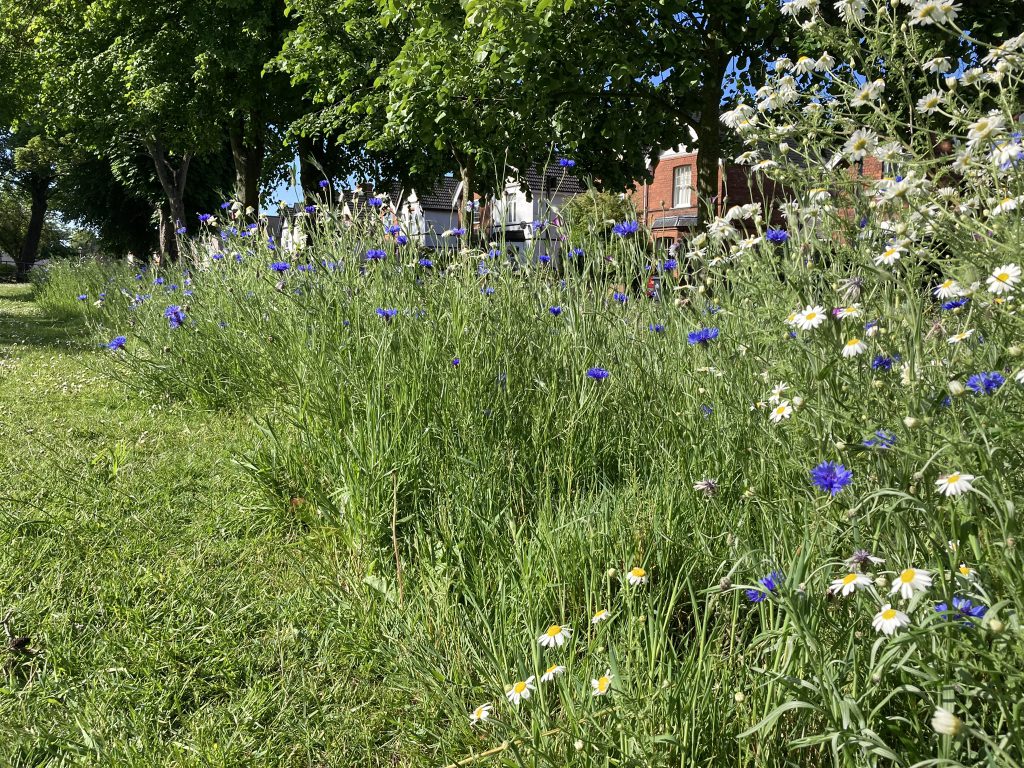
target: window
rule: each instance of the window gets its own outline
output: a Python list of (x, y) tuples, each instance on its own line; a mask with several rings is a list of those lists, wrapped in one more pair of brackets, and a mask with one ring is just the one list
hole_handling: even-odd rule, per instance
[(673, 171), (673, 208), (684, 208), (692, 206), (692, 167), (689, 165), (682, 165), (677, 167)]

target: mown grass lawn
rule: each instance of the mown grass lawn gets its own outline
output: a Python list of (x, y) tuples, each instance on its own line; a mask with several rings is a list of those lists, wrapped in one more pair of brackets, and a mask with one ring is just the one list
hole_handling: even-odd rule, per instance
[(379, 703), (387, 696), (369, 663), (357, 620), (337, 620), (344, 607), (323, 568), (331, 533), (304, 531), (285, 511), (262, 507), (232, 457), (251, 448), (255, 437), (244, 416), (152, 407), (97, 372), (101, 354), (77, 320), (45, 316), (32, 301), (31, 287), (0, 285), (0, 608), (11, 634), (0, 649), (0, 765), (359, 765), (403, 763), (400, 745), (377, 743), (388, 738)]

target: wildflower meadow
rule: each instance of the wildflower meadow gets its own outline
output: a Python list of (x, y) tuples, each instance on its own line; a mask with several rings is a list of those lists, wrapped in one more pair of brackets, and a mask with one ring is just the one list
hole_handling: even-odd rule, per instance
[[(211, 431), (238, 475), (209, 506), (235, 495), (285, 539), (304, 616), (274, 630), (276, 662), (236, 672), (251, 685), (284, 669), (300, 693), (280, 696), (180, 754), (181, 765), (678, 766), (682, 765), (1013, 766), (1024, 764), (1024, 544), (1018, 507), (1024, 490), (1024, 219), (1024, 33), (977, 49), (971, 67), (936, 53), (933, 35), (962, 36), (956, 2), (787, 0), (781, 14), (804, 30), (801, 49), (771, 60), (760, 88), (737, 92), (721, 118), (741, 163), (785, 193), (721, 211), (701, 232), (670, 250), (655, 248), (638, 216), (589, 229), (550, 210), (561, 249), (554, 257), (476, 241), (464, 230), (450, 229), (434, 251), (418, 249), (383, 200), (353, 218), (325, 199), (288, 219), (304, 237), (287, 248), (225, 206), (202, 212), (198, 238), (181, 238), (181, 260), (160, 265), (58, 261), (34, 274), (40, 310), (86, 323), (89, 371), (158, 420), (172, 412), (195, 427), (171, 449), (203, 465)], [(59, 701), (69, 672), (42, 652), (7, 665), (6, 699), (34, 684)], [(133, 728), (110, 717), (105, 744), (31, 764), (133, 764)], [(0, 706), (5, 726), (56, 732), (61, 718), (31, 697)], [(302, 726), (277, 745), (278, 718), (291, 707)], [(136, 677), (126, 647), (107, 662)], [(181, 742), (181, 720), (155, 731)], [(255, 643), (263, 629), (253, 625), (233, 643)], [(276, 750), (251, 757), (264, 731)], [(880, 68), (896, 51), (913, 66)], [(154, 571), (144, 603), (166, 577)], [(862, 173), (872, 160), (883, 169), (877, 180)], [(126, 689), (115, 709), (144, 694)], [(211, 689), (195, 713), (222, 695)]]

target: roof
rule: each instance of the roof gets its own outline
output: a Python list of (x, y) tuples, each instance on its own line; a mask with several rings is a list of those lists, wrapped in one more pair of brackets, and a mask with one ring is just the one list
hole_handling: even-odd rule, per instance
[(461, 181), (450, 176), (445, 176), (438, 181), (433, 188), (424, 192), (418, 190), (401, 188), (398, 183), (392, 184), (389, 191), (392, 202), (399, 206), (412, 191), (416, 191), (417, 198), (424, 210), (437, 210), (446, 212), (458, 209), (458, 201), (454, 199)]
[(652, 224), (652, 229), (687, 228), (692, 228), (697, 226), (699, 219), (695, 216), (680, 216), (668, 216), (655, 218)]
[(546, 197), (551, 194), (576, 195), (586, 191), (585, 185), (577, 178), (569, 173), (569, 169), (562, 167), (549, 167), (543, 174), (535, 168), (527, 169), (519, 180), (529, 189), (531, 195)]

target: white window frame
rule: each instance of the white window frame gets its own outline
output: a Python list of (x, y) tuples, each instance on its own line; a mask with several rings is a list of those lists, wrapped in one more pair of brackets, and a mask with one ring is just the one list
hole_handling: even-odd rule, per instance
[(688, 164), (684, 164), (674, 167), (673, 172), (672, 195), (673, 208), (688, 208), (693, 206), (692, 170), (692, 166)]

